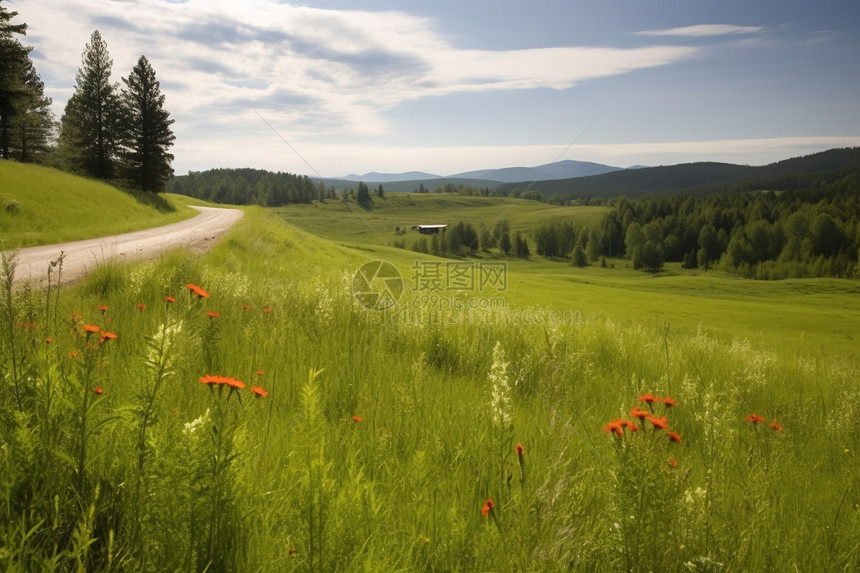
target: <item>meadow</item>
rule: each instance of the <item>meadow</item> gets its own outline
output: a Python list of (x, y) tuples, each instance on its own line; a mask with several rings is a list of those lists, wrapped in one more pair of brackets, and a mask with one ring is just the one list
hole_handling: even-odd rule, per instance
[[(391, 196), (389, 206), (358, 212), (335, 202), (275, 209), (248, 208), (236, 227), (205, 256), (180, 251), (137, 265), (106, 264), (73, 287), (12, 291), (8, 260), (0, 309), (0, 476), (0, 565), (4, 570), (355, 571), (855, 571), (860, 565), (860, 392), (855, 337), (860, 320), (857, 282), (841, 280), (758, 282), (672, 269), (657, 277), (634, 272), (622, 260), (580, 270), (559, 261), (503, 259), (491, 253), (469, 260), (446, 261), (393, 246), (394, 228), (438, 217), (482, 223), (506, 217), (514, 230), (557, 213), (593, 223), (600, 213), (514, 201), (501, 205), (451, 197), (458, 214), (428, 198)], [(415, 275), (449, 261), (480, 271), (506, 262), (504, 280), (424, 291)], [(409, 307), (371, 308), (356, 270), (377, 259), (398, 270), (403, 283), (373, 280), (373, 293), (392, 288)]]

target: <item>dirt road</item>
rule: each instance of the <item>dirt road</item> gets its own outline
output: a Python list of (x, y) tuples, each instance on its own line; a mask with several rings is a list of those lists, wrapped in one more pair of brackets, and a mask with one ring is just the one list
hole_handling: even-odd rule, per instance
[[(15, 277), (16, 282), (29, 281), (34, 284), (45, 282), (50, 263), (57, 260), (61, 252), (65, 255), (62, 270), (63, 282), (76, 280), (104, 261), (115, 258), (126, 260), (152, 258), (167, 250), (186, 246), (196, 251), (205, 251), (216, 238), (223, 234), (244, 214), (242, 210), (204, 207), (192, 207), (202, 213), (179, 223), (113, 236), (20, 249), (16, 258), (17, 263)], [(52, 280), (56, 280), (56, 270), (52, 274)]]

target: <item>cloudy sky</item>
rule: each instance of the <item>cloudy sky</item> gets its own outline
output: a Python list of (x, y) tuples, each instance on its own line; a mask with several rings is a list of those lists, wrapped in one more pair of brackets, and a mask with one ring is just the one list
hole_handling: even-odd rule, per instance
[(101, 31), (113, 59), (114, 80), (126, 76), (142, 53), (155, 69), (174, 123), (176, 173), (219, 167), (251, 167), (322, 176), (417, 170), (444, 175), (475, 169), (537, 165), (563, 159), (593, 161), (618, 166), (671, 164), (707, 160), (757, 165), (835, 147), (860, 146), (860, 3), (855, 0), (660, 0), (306, 0), (302, 2), (271, 0), (8, 0), (3, 4), (29, 26), (26, 41), (59, 117), (73, 90), (82, 52), (94, 29)]

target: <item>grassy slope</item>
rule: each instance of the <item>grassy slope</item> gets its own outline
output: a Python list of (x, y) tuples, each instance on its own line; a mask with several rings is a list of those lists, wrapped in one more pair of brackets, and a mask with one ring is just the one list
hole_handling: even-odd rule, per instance
[[(68, 174), (54, 169), (0, 160), (0, 248), (7, 249), (70, 241), (109, 235), (172, 223), (193, 216), (196, 212), (183, 208), (164, 213), (140, 202), (130, 195), (106, 184)], [(10, 213), (5, 206), (15, 200), (20, 208), (17, 214)]]
[[(517, 309), (541, 307), (576, 310), (585, 318), (596, 317), (661, 326), (668, 320), (671, 330), (693, 332), (701, 327), (722, 338), (741, 337), (779, 351), (814, 350), (844, 354), (856, 354), (856, 334), (860, 319), (860, 285), (855, 281), (824, 279), (774, 281), (752, 281), (717, 272), (703, 273), (681, 269), (679, 265), (669, 265), (667, 272), (656, 276), (631, 270), (623, 260), (611, 261), (615, 268), (575, 268), (565, 261), (550, 261), (534, 255), (527, 261), (509, 258), (508, 290), (504, 295), (506, 307)], [(379, 258), (397, 265), (408, 284), (412, 275), (411, 266), (415, 260), (441, 260), (434, 257), (386, 246), (401, 237), (408, 248), (417, 236), (413, 231), (398, 237), (393, 228), (422, 222), (432, 223), (465, 221), (478, 225), (508, 218), (512, 230), (529, 230), (542, 221), (568, 217), (578, 225), (594, 225), (601, 219), (603, 207), (554, 207), (530, 201), (437, 195), (390, 195), (386, 201), (376, 200), (370, 212), (340, 201), (319, 205), (296, 205), (277, 210), (284, 220), (322, 238), (333, 240), (354, 254), (333, 264), (351, 273), (363, 262)]]

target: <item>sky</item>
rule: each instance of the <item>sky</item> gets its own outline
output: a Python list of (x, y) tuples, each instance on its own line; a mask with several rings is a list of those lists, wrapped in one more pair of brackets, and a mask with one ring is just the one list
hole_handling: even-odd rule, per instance
[(153, 64), (173, 123), (176, 174), (222, 167), (248, 167), (327, 177), (374, 172), (397, 173), (415, 170), (444, 176), (470, 170), (539, 165), (566, 159), (597, 162), (620, 167), (711, 161), (758, 165), (838, 147), (860, 146), (860, 1), (745, 0), (307, 0), (303, 2), (251, 0), (7, 0), (2, 3), (28, 25), (26, 43), (59, 119), (74, 88), (82, 54), (94, 30), (99, 30), (113, 59), (112, 77), (120, 86), (142, 54)]

